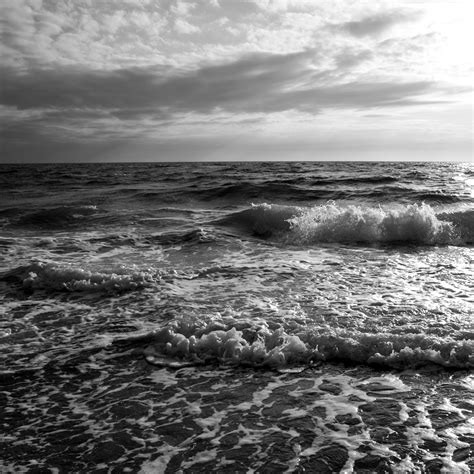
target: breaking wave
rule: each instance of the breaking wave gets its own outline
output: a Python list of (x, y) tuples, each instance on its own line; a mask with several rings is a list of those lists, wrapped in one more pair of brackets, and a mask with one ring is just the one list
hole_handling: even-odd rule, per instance
[(474, 239), (473, 224), (473, 211), (437, 214), (433, 208), (426, 204), (414, 204), (393, 209), (355, 205), (344, 206), (331, 202), (326, 204), (309, 208), (268, 204), (260, 204), (225, 217), (218, 222), (222, 225), (230, 226), (251, 234), (263, 237), (273, 236), (292, 244), (300, 245), (316, 243), (411, 243), (425, 245), (456, 245), (472, 243)]
[[(448, 368), (459, 369), (474, 367), (474, 348), (471, 341), (467, 340), (409, 333), (405, 334), (380, 333), (376, 334), (366, 334), (355, 331), (336, 331), (305, 328), (295, 332), (289, 329), (281, 328), (271, 330), (268, 326), (257, 328), (245, 324), (238, 328), (211, 323), (202, 328), (187, 324), (177, 324), (163, 328), (152, 335), (153, 340), (144, 351), (145, 358), (151, 364), (175, 367), (192, 364), (201, 364), (214, 362), (282, 369), (322, 362), (343, 362), (353, 364), (374, 365), (399, 369), (421, 367), (434, 364)], [(144, 342), (149, 342), (150, 334), (144, 338)]]
[(93, 271), (65, 265), (58, 265), (50, 263), (36, 262), (29, 265), (19, 267), (7, 272), (0, 276), (0, 280), (18, 283), (27, 291), (43, 290), (54, 291), (81, 292), (99, 292), (112, 293), (130, 291), (150, 286), (157, 276), (147, 272), (131, 272), (125, 268), (119, 267), (110, 272)]

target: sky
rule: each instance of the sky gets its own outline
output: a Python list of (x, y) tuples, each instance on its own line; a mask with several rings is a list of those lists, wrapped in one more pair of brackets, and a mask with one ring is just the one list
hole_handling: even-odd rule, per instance
[(39, 162), (259, 160), (473, 160), (473, 85), (474, 2), (470, 0), (407, 0), (389, 1), (311, 0), (0, 0), (0, 162)]

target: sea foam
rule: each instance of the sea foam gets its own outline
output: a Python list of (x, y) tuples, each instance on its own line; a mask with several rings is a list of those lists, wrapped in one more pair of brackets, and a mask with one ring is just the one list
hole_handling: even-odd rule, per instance
[(1, 280), (20, 282), (26, 291), (43, 290), (55, 291), (114, 292), (128, 291), (149, 286), (156, 276), (146, 272), (130, 272), (127, 268), (119, 267), (109, 272), (88, 270), (79, 267), (40, 262), (35, 262), (29, 265), (18, 267), (2, 275)]
[(312, 208), (294, 217), (289, 220), (294, 239), (298, 242), (352, 242), (375, 243), (405, 242), (425, 244), (446, 244), (458, 242), (458, 237), (452, 223), (439, 220), (433, 208), (426, 204), (405, 206), (399, 209), (372, 208), (352, 205), (347, 207), (342, 207), (334, 203), (330, 203), (325, 205)]
[(332, 361), (382, 366), (401, 369), (419, 367), (434, 364), (450, 368), (462, 369), (474, 367), (474, 347), (471, 341), (463, 339), (459, 340), (414, 334), (366, 334), (355, 331), (350, 332), (324, 331), (307, 328), (294, 332), (289, 328), (281, 327), (273, 330), (268, 327), (216, 327), (215, 322), (203, 327), (179, 323), (160, 329), (153, 334), (153, 342), (144, 350), (147, 362), (173, 366), (178, 361), (200, 363), (215, 362), (276, 368), (280, 369), (290, 366), (319, 362)]

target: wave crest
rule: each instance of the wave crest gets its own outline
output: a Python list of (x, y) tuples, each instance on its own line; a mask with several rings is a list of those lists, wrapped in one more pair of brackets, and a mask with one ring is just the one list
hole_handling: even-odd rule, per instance
[(130, 273), (126, 268), (117, 268), (112, 272), (95, 272), (80, 268), (63, 265), (57, 265), (49, 263), (36, 262), (29, 265), (19, 267), (3, 275), (1, 279), (7, 281), (13, 281), (21, 284), (24, 289), (31, 292), (37, 290), (61, 291), (76, 292), (101, 292), (112, 293), (128, 291), (150, 286), (153, 281), (153, 276), (146, 272), (140, 272)]
[(433, 209), (427, 204), (405, 206), (400, 209), (387, 209), (356, 206), (341, 207), (334, 203), (324, 205), (313, 208), (289, 220), (292, 232), (292, 238), (297, 242), (309, 243), (314, 242), (346, 242), (383, 243), (402, 242), (426, 244), (443, 244), (456, 243), (459, 239), (455, 229), (452, 223), (439, 220)]
[(190, 363), (200, 363), (215, 362), (281, 369), (290, 366), (320, 362), (341, 362), (382, 366), (399, 369), (419, 367), (434, 364), (449, 368), (464, 369), (474, 366), (473, 346), (470, 341), (415, 334), (365, 334), (356, 332), (346, 333), (312, 331), (307, 329), (294, 334), (286, 332), (284, 327), (272, 330), (267, 327), (227, 327), (211, 323), (205, 328), (175, 325), (157, 331), (153, 336), (153, 340), (144, 351), (147, 361), (153, 364), (174, 366)]
[(308, 208), (270, 204), (260, 204), (230, 215), (218, 222), (223, 225), (228, 225), (248, 233), (262, 237), (274, 237), (287, 243), (297, 245), (320, 243), (411, 243), (423, 245), (458, 245), (473, 242), (472, 222), (469, 224), (471, 211), (463, 211), (451, 214), (445, 213), (438, 215), (432, 207), (426, 204), (415, 204), (394, 208), (371, 207), (359, 205), (344, 206), (335, 202), (330, 202), (325, 204)]

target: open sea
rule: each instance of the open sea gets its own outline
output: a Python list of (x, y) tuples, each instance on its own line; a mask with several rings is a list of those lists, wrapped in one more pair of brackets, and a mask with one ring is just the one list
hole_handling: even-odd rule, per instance
[(277, 472), (468, 473), (474, 471), (474, 165), (465, 163), (421, 163), (278, 162), (272, 163), (217, 163), (0, 165), (0, 472), (272, 473)]

